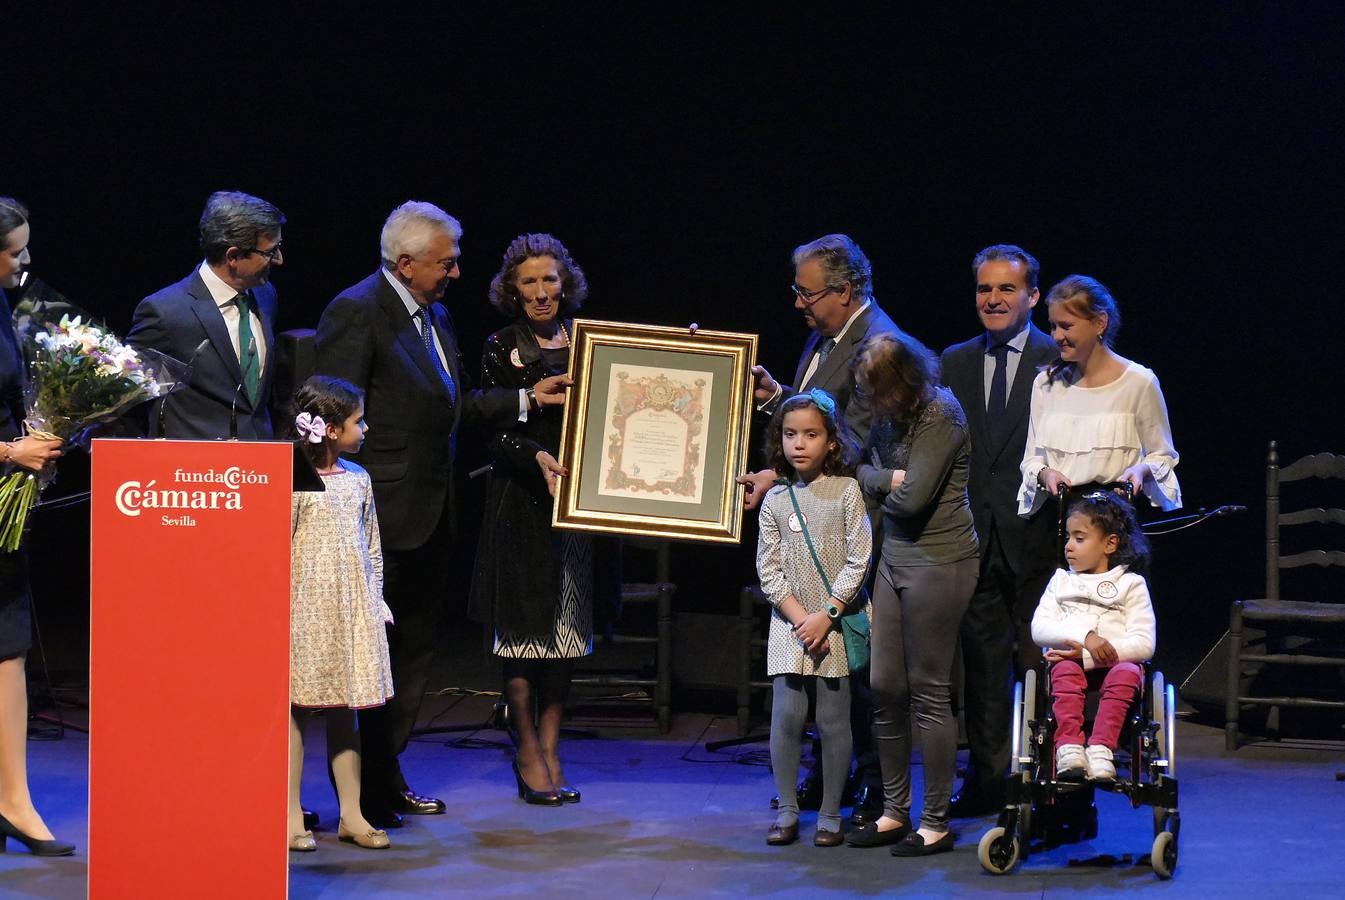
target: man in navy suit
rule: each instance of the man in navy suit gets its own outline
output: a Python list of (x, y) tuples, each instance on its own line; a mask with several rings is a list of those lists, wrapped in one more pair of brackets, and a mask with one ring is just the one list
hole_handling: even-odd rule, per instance
[(546, 405), (563, 403), (567, 376), (549, 377), (528, 390), (472, 391), (460, 355), (452, 320), (440, 302), (450, 281), (459, 278), (460, 223), (433, 204), (410, 200), (389, 214), (381, 234), (382, 268), (334, 298), (320, 317), (316, 338), (317, 372), (347, 379), (364, 390), (368, 434), (357, 459), (372, 479), (384, 558), (384, 596), (395, 617), (388, 634), (395, 696), (384, 706), (360, 712), (363, 757), (361, 803), (366, 819), (380, 827), (400, 826), (402, 814), (436, 814), (446, 811), (442, 800), (418, 794), (407, 785), (398, 758), (408, 743), (428, 683), (447, 591), (454, 573), (454, 461), (458, 426), (474, 420), (503, 427)]
[(966, 412), (972, 442), (968, 490), (981, 547), (981, 566), (978, 584), (960, 629), (964, 677), (964, 708), (970, 759), (963, 786), (952, 802), (952, 816), (965, 817), (997, 811), (1002, 805), (1009, 760), (1013, 642), (1018, 641), (1018, 668), (1035, 665), (1041, 656), (1031, 639), (1029, 620), (1054, 568), (1053, 519), (1040, 512), (1029, 521), (1018, 517), (1017, 495), (1027, 431), (1032, 384), (1038, 371), (1058, 356), (1055, 343), (1031, 322), (1031, 313), (1039, 298), (1037, 260), (1016, 245), (995, 245), (980, 251), (973, 261), (976, 289), (976, 308), (985, 332), (942, 352), (943, 378)]
[[(797, 366), (792, 386), (778, 383), (763, 366), (754, 366), (754, 395), (759, 411), (773, 415), (784, 398), (817, 387), (832, 394), (861, 447), (865, 446), (873, 415), (867, 399), (857, 392), (850, 364), (867, 338), (879, 334), (901, 334), (900, 330), (873, 298), (871, 263), (858, 245), (845, 234), (830, 234), (795, 248), (792, 259), (795, 267), (793, 286), (794, 306), (811, 330)], [(856, 764), (854, 779), (856, 786), (851, 824), (858, 826), (877, 819), (882, 813), (882, 782), (876, 755), (871, 748), (872, 704), (866, 670), (852, 674), (851, 718)], [(758, 504), (778, 475), (769, 469), (742, 476), (737, 480), (747, 486), (745, 505), (750, 509)], [(815, 753), (816, 767), (799, 786), (800, 803), (809, 809), (821, 796), (820, 755)], [(881, 539), (875, 530), (875, 549)]]
[(174, 438), (265, 440), (273, 436), (269, 405), (274, 368), (276, 292), (269, 279), (272, 267), (284, 264), (281, 245), (284, 214), (269, 202), (241, 192), (216, 192), (209, 197), (200, 221), (200, 243), (205, 259), (188, 277), (143, 299), (135, 310), (127, 341), (137, 346), (155, 349), (194, 366), (190, 381), (174, 391), (165, 401), (162, 436)]

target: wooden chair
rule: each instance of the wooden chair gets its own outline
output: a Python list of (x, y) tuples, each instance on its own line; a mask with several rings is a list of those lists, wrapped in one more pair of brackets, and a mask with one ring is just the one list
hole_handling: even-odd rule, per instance
[[(1276, 442), (1270, 442), (1266, 470), (1266, 587), (1265, 598), (1233, 602), (1231, 610), (1225, 717), (1226, 750), (1236, 750), (1239, 742), (1239, 719), (1243, 705), (1345, 710), (1345, 599), (1345, 589), (1335, 596), (1287, 601), (1280, 596), (1280, 570), (1308, 566), (1345, 566), (1345, 551), (1313, 548), (1283, 556), (1280, 551), (1281, 529), (1304, 525), (1345, 525), (1345, 510), (1324, 505), (1289, 512), (1281, 510), (1281, 485), (1315, 478), (1345, 480), (1345, 456), (1324, 453), (1302, 457), (1281, 470)], [(1277, 695), (1254, 695), (1255, 676), (1270, 666), (1298, 667), (1303, 676)], [(1263, 638), (1250, 637), (1244, 633), (1244, 626), (1265, 633)], [(1310, 531), (1315, 538), (1321, 527), (1297, 532)], [(1252, 652), (1263, 642), (1262, 652)]]

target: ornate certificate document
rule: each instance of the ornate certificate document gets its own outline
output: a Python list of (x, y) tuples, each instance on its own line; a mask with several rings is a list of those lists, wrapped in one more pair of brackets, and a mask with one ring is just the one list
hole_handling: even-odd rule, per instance
[(700, 504), (705, 487), (704, 411), (713, 400), (713, 376), (712, 372), (654, 368), (630, 364), (611, 366), (607, 397), (611, 399), (603, 440), (603, 466), (598, 494), (615, 497), (659, 497), (664, 500)]

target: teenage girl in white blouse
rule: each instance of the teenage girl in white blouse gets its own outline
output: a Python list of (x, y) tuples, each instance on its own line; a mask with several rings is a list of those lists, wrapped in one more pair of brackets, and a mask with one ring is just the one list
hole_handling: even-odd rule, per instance
[(1166, 405), (1156, 376), (1150, 369), (1116, 354), (1111, 348), (1120, 326), (1120, 311), (1108, 289), (1090, 276), (1071, 275), (1053, 287), (1047, 297), (1052, 337), (1059, 347), (1060, 359), (1035, 377), (1028, 434), (1022, 466), (1023, 480), (1019, 495), (1019, 515), (1029, 516), (1062, 487), (1067, 489), (1093, 483), (1102, 485), (1129, 484), (1133, 497), (1143, 492), (1154, 505), (1166, 511), (1181, 506), (1180, 488), (1174, 471), (1179, 458), (1172, 440)]

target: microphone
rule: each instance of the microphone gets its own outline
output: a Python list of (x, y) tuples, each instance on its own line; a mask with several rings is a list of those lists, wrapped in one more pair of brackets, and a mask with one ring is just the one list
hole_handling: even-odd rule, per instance
[(169, 398), (185, 382), (189, 383), (192, 373), (192, 369), (194, 362), (199, 355), (209, 344), (209, 338), (205, 338), (197, 345), (190, 357), (180, 379), (176, 381), (159, 403), (157, 418), (157, 431), (158, 439), (165, 439), (165, 420), (166, 408)]
[(243, 368), (244, 378), (236, 387), (231, 405), (229, 440), (238, 440), (238, 429), (237, 406), (239, 398), (246, 386), (246, 372), (252, 367), (256, 354), (256, 343), (255, 338), (251, 338), (246, 349)]

